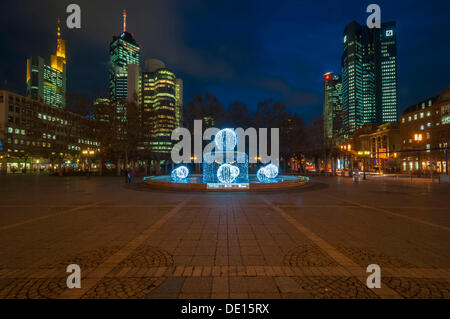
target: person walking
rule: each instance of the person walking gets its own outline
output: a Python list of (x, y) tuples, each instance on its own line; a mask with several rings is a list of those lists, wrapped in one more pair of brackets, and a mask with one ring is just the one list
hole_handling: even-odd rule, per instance
[(128, 183), (132, 183), (133, 174), (133, 170), (130, 168), (128, 171)]

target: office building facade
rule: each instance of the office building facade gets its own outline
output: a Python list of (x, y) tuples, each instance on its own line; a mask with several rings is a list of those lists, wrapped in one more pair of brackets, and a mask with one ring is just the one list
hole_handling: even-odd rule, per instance
[(34, 99), (7, 91), (0, 91), (0, 140), (2, 147), (0, 151), (0, 169), (3, 173), (21, 171), (40, 170), (44, 167), (58, 165), (68, 162), (74, 164), (81, 159), (83, 151), (90, 150), (95, 152), (99, 151), (100, 144), (96, 141), (94, 120), (88, 118), (59, 107), (40, 102)]
[(110, 69), (109, 70), (109, 94), (111, 100), (127, 99), (128, 95), (128, 65), (139, 65), (140, 59), (140, 47), (134, 38), (132, 34), (126, 31), (126, 13), (124, 10), (124, 23), (123, 32), (118, 36), (114, 35), (110, 43), (109, 50)]
[(332, 143), (338, 145), (341, 138), (343, 134), (342, 129), (342, 81), (340, 76), (336, 75), (331, 72), (329, 72), (324, 75), (324, 107), (323, 111), (324, 117), (324, 134), (325, 142), (328, 144)]
[(396, 122), (398, 117), (397, 113), (398, 107), (397, 79), (396, 27), (395, 22), (383, 23), (379, 29), (375, 28), (371, 29), (353, 22), (346, 26), (343, 39), (344, 45), (344, 51), (342, 57), (342, 90), (344, 134), (346, 138), (357, 129), (367, 123), (374, 123), (378, 124)]
[(33, 99), (56, 107), (63, 108), (66, 106), (66, 48), (65, 41), (61, 37), (60, 25), (58, 18), (57, 39), (57, 49), (55, 54), (51, 56), (51, 61), (50, 65), (47, 65), (42, 57), (37, 56), (33, 56), (27, 59), (27, 74), (26, 78), (27, 88), (27, 96)]
[(183, 89), (181, 79), (177, 79), (174, 73), (166, 67), (163, 62), (155, 59), (150, 59), (146, 61), (146, 67), (145, 71), (140, 72), (138, 66), (130, 66), (129, 71), (129, 95), (136, 96), (142, 127), (142, 134), (138, 149), (155, 153), (168, 154), (171, 152), (173, 144), (171, 140), (171, 134), (174, 129), (181, 126), (182, 116), (182, 95)]
[(444, 174), (447, 170), (447, 165), (448, 154), (450, 147), (450, 86), (437, 96), (423, 100), (407, 108), (400, 117), (400, 131), (402, 147), (402, 171), (407, 172), (427, 172), (431, 169)]

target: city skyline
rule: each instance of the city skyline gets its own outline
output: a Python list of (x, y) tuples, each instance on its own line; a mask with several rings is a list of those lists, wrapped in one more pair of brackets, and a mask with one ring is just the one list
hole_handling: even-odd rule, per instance
[[(184, 89), (185, 101), (190, 101), (198, 93), (209, 92), (218, 97), (219, 101), (226, 106), (236, 99), (243, 102), (253, 111), (257, 103), (269, 98), (285, 102), (289, 109), (307, 119), (321, 114), (323, 105), (322, 95), (322, 75), (327, 72), (340, 73), (340, 56), (342, 52), (342, 36), (345, 25), (354, 20), (363, 24), (367, 16), (364, 5), (349, 2), (336, 9), (336, 15), (327, 22), (321, 21), (321, 29), (301, 28), (291, 18), (276, 27), (273, 23), (281, 12), (298, 7), (292, 4), (284, 4), (268, 18), (267, 3), (257, 9), (251, 3), (243, 5), (227, 35), (221, 30), (231, 22), (221, 20), (216, 38), (223, 40), (221, 46), (209, 37), (207, 32), (190, 32), (186, 38), (176, 37), (180, 47), (172, 47), (174, 39), (166, 40), (163, 36), (179, 34), (181, 25), (189, 26), (188, 30), (194, 30), (202, 24), (192, 25), (184, 19), (192, 15), (186, 14), (177, 24), (172, 18), (162, 23), (159, 32), (145, 31), (149, 29), (136, 5), (114, 4), (106, 10), (102, 10), (96, 14), (102, 18), (98, 27), (93, 31), (92, 4), (80, 2), (82, 9), (82, 29), (76, 30), (62, 29), (68, 43), (68, 91), (80, 91), (89, 96), (95, 88), (101, 94), (107, 89), (107, 51), (104, 46), (112, 34), (120, 30), (122, 22), (122, 8), (128, 9), (128, 28), (140, 44), (144, 46), (143, 56), (160, 58), (168, 64), (185, 83)], [(416, 2), (405, 8), (382, 2), (382, 21), (393, 20), (397, 22), (399, 67), (399, 114), (416, 101), (436, 94), (448, 85), (447, 72), (435, 72), (444, 70), (449, 62), (444, 57), (446, 41), (437, 41), (448, 23), (438, 13), (433, 26), (426, 23), (418, 33), (411, 20), (421, 11), (438, 11), (444, 4), (437, 4), (432, 8), (422, 8)], [(42, 21), (39, 43), (33, 43), (33, 33), (26, 24), (14, 29), (17, 34), (24, 35), (25, 44), (12, 48), (8, 47), (1, 51), (12, 61), (7, 65), (2, 65), (1, 82), (8, 81), (7, 89), (24, 94), (23, 64), (15, 65), (21, 53), (23, 57), (30, 54), (45, 56), (44, 49), (54, 51), (54, 37), (49, 37), (54, 30), (55, 20), (58, 15), (65, 21), (64, 4), (58, 4), (44, 15), (49, 18), (54, 10), (55, 18)], [(261, 27), (267, 31), (264, 36), (243, 32), (242, 37), (236, 37), (236, 29), (246, 27), (242, 14), (252, 12), (248, 19), (252, 21), (259, 16), (267, 18), (262, 20)], [(181, 5), (175, 7), (169, 4), (155, 4), (151, 14), (160, 14), (158, 21), (167, 15), (176, 16), (191, 10)], [(281, 41), (294, 31), (286, 32), (277, 43), (276, 48), (268, 48), (266, 41), (274, 40), (273, 35), (281, 26), (291, 24), (297, 25), (289, 43)], [(211, 4), (205, 6), (196, 1), (193, 6), (200, 12), (208, 11), (217, 13), (221, 5)], [(420, 42), (422, 47), (428, 47), (427, 51), (408, 50), (414, 45), (413, 38)], [(310, 3), (302, 5), (310, 14), (321, 11)], [(80, 43), (92, 44), (92, 40), (96, 44), (89, 47), (91, 52), (80, 48)], [(87, 54), (93, 56), (81, 66), (80, 59)], [(80, 80), (84, 71), (90, 71), (89, 77)], [(28, 6), (21, 16), (25, 18), (32, 6)], [(255, 50), (249, 50), (248, 46), (254, 41)], [(420, 81), (421, 75), (428, 79), (424, 82)], [(12, 11), (22, 8), (13, 6)], [(241, 49), (238, 44), (244, 39)], [(107, 32), (109, 36), (98, 36)], [(13, 20), (5, 23), (14, 25)], [(16, 53), (11, 57), (11, 50)]]
[[(351, 300), (450, 299), (450, 173), (450, 82), (449, 1), (363, 3), (359, 1), (255, 1), (168, 0), (142, 1), (19, 1), (0, 6), (4, 13), (0, 46), (0, 232), (0, 301), (7, 305), (9, 299), (81, 299), (91, 301), (105, 299), (98, 308), (114, 310), (116, 299), (140, 300), (150, 314), (161, 313), (168, 318), (236, 317), (289, 318), (307, 303), (319, 314), (326, 308), (336, 314), (336, 303), (331, 307), (317, 307), (317, 300)], [(121, 302), (119, 307), (130, 314), (132, 309)]]

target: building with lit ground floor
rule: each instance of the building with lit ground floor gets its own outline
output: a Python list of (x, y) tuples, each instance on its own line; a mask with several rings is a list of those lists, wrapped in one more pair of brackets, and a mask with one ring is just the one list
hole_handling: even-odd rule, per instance
[(56, 170), (60, 168), (81, 167), (87, 165), (88, 157), (98, 151), (99, 143), (95, 141), (95, 131), (94, 120), (85, 117), (62, 108), (50, 105), (7, 91), (0, 91), (0, 169), (2, 173), (27, 172), (46, 170)]
[(401, 159), (403, 172), (410, 172), (422, 174), (431, 172), (430, 170), (440, 173), (448, 173), (448, 156), (450, 144), (450, 86), (436, 97), (429, 98), (411, 106), (406, 109), (400, 119), (400, 131), (402, 147)]
[(400, 163), (399, 152), (401, 148), (400, 135), (400, 129), (398, 123), (393, 122), (380, 125), (372, 124), (367, 124), (359, 129), (352, 135), (351, 144), (351, 150), (353, 157), (356, 161), (354, 166), (362, 170), (366, 165), (365, 169), (369, 171), (382, 172), (396, 172), (400, 171)]

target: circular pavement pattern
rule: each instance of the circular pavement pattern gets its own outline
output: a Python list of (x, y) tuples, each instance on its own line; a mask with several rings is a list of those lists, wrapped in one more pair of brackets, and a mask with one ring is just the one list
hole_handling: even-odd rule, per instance
[(402, 278), (382, 277), (382, 284), (385, 284), (392, 289), (399, 293), (402, 297), (410, 299), (450, 299), (450, 281), (443, 279), (415, 278)]
[(42, 265), (39, 268), (49, 269), (60, 268), (65, 270), (67, 266), (71, 264), (75, 264), (79, 265), (81, 269), (92, 268), (96, 268), (104, 262), (121, 248), (120, 246), (114, 246), (110, 247), (104, 247), (98, 248), (94, 250), (83, 252), (79, 254), (72, 256), (63, 258), (47, 264)]
[[(1, 286), (5, 287), (0, 290), (0, 299), (12, 298), (13, 299), (44, 299), (57, 298), (68, 289), (66, 283), (67, 278), (66, 267), (70, 264), (78, 264), (82, 271), (86, 269), (95, 269), (103, 263), (111, 256), (119, 250), (119, 246), (105, 247), (82, 253), (78, 255), (70, 257), (63, 257), (62, 259), (40, 266), (41, 272), (45, 272), (52, 269), (59, 269), (58, 274), (54, 275), (50, 278), (33, 278), (33, 274), (30, 274), (29, 278), (14, 278), (2, 279)], [(110, 275), (116, 274), (124, 268), (145, 268), (167, 266), (173, 265), (173, 259), (171, 255), (165, 251), (156, 247), (146, 246), (144, 245), (137, 248), (112, 271), (102, 279), (91, 289), (84, 294), (81, 298), (143, 298), (153, 290), (164, 282), (165, 278), (141, 277), (143, 276), (135, 277), (115, 278)]]
[(57, 278), (39, 278), (17, 279), (7, 279), (11, 281), (5, 288), (0, 291), (0, 299), (45, 299), (56, 298), (62, 293), (68, 289), (66, 285), (66, 277), (61, 277)]
[(104, 277), (97, 285), (82, 296), (82, 299), (128, 299), (126, 298), (138, 299), (143, 298), (163, 283), (165, 278), (140, 277), (132, 278), (120, 278)]
[(173, 256), (166, 251), (156, 247), (143, 245), (133, 251), (131, 255), (130, 255), (119, 264), (116, 268), (131, 267), (145, 267), (143, 268), (156, 267), (169, 266), (173, 265)]
[(338, 266), (338, 264), (318, 247), (314, 245), (303, 245), (295, 248), (290, 251), (285, 255), (284, 260), (284, 265), (292, 267), (323, 267)]
[(335, 248), (352, 260), (357, 264), (362, 267), (366, 267), (371, 264), (376, 264), (383, 268), (383, 267), (390, 268), (416, 268), (416, 266), (399, 258), (390, 256), (386, 254), (379, 252), (369, 248), (349, 247), (346, 246), (336, 245)]
[(154, 267), (161, 267), (173, 265), (173, 258), (171, 254), (157, 247), (142, 245), (136, 249), (117, 266), (111, 271), (110, 275), (102, 279), (90, 290), (81, 297), (84, 299), (110, 298), (117, 299), (131, 298), (135, 299), (140, 298), (145, 298), (148, 294), (159, 286), (164, 282), (165, 278), (158, 278), (141, 276), (118, 278), (111, 276), (111, 274), (116, 274), (125, 268), (144, 269)]
[(309, 293), (313, 298), (328, 299), (358, 299), (377, 298), (379, 297), (357, 279), (353, 277), (341, 277), (337, 276), (333, 277), (328, 277), (313, 276), (309, 277), (294, 277), (294, 279), (300, 287)]

